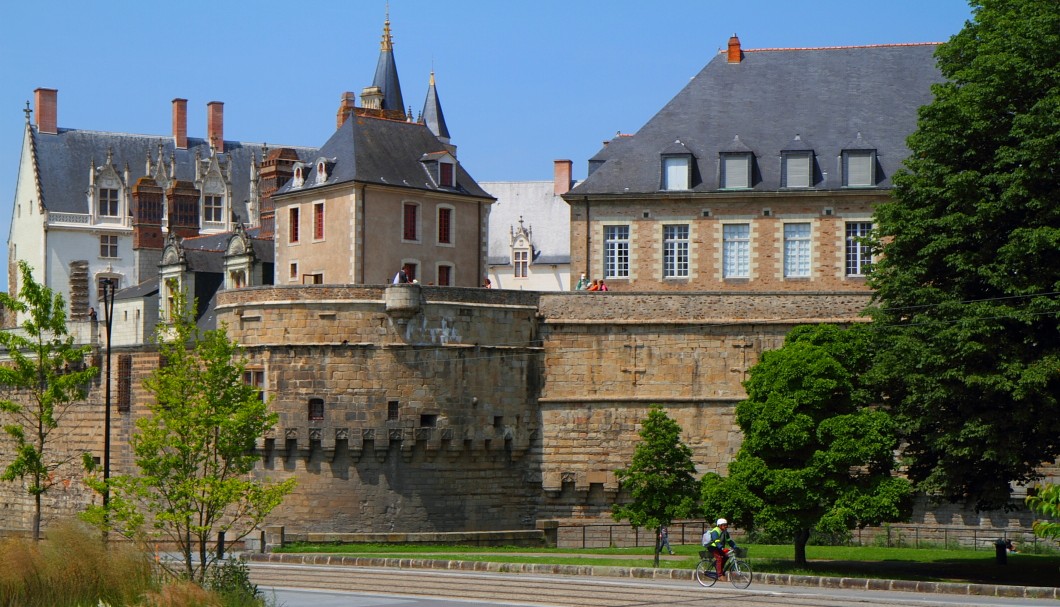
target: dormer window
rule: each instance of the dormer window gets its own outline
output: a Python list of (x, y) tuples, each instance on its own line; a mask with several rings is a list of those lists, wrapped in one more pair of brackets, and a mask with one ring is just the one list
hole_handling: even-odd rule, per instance
[(117, 217), (119, 214), (119, 193), (118, 189), (106, 188), (99, 188), (98, 193), (98, 215), (101, 217)]
[(680, 155), (666, 155), (662, 157), (662, 189), (667, 191), (678, 190), (688, 190), (691, 186), (691, 156), (686, 154)]
[(436, 187), (445, 188), (456, 188), (455, 170), (456, 160), (449, 152), (432, 152), (422, 156), (420, 160), (426, 171)]
[(292, 187), (297, 188), (301, 188), (304, 184), (304, 167), (301, 163), (297, 163), (294, 168), (294, 172), (292, 184)]
[(782, 168), (781, 187), (788, 188), (809, 188), (812, 184), (813, 156), (811, 151), (787, 151), (782, 153)]
[(876, 155), (874, 150), (858, 149), (860, 150), (844, 150), (842, 154), (843, 170), (843, 187), (872, 187), (876, 185), (875, 173)]
[(752, 154), (748, 152), (740, 152), (738, 153), (722, 153), (720, 167), (721, 171), (720, 178), (720, 189), (747, 189), (751, 187)]
[(874, 187), (876, 183), (876, 147), (862, 138), (862, 134), (858, 132), (855, 139), (842, 149), (842, 186), (847, 187)]
[(211, 223), (221, 223), (223, 220), (223, 197), (216, 195), (203, 195), (203, 216), (204, 222)]
[(325, 184), (329, 178), (329, 163), (326, 158), (319, 158), (316, 162), (315, 184), (320, 185)]
[(454, 187), (455, 182), (454, 179), (454, 164), (447, 162), (439, 162), (439, 185), (442, 187)]

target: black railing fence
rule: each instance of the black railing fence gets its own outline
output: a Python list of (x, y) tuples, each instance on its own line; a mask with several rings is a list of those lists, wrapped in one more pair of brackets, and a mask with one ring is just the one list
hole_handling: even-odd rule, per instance
[[(1035, 536), (1031, 530), (1024, 528), (1000, 528), (909, 525), (887, 525), (852, 531), (847, 543), (851, 545), (926, 548), (969, 548), (975, 550), (994, 550), (994, 543), (999, 539), (1010, 539), (1015, 546), (1034, 550), (1038, 548), (1060, 549), (1060, 543)], [(557, 546), (570, 548), (643, 547), (652, 547), (656, 539), (653, 529), (635, 528), (627, 524), (582, 524), (560, 523), (556, 529)], [(668, 528), (670, 544), (675, 546), (685, 544), (699, 545), (704, 532), (714, 527), (704, 521), (673, 522)], [(739, 529), (729, 529), (737, 543), (746, 537)]]

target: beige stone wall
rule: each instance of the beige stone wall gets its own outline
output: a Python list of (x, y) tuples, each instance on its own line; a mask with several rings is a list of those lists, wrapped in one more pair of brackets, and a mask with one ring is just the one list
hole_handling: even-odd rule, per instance
[[(604, 277), (604, 227), (608, 225), (628, 225), (630, 232), (630, 277), (626, 279), (607, 278), (607, 284), (613, 291), (678, 292), (710, 291), (747, 292), (799, 291), (803, 292), (868, 291), (864, 277), (845, 277), (845, 223), (849, 221), (871, 221), (873, 207), (889, 197), (887, 191), (813, 192), (809, 191), (697, 195), (690, 194), (647, 196), (639, 204), (625, 196), (618, 199), (566, 196), (571, 206), (571, 276), (587, 271), (590, 279)], [(722, 275), (722, 226), (726, 223), (748, 223), (751, 229), (750, 256), (750, 279), (725, 279)], [(810, 223), (812, 232), (811, 253), (812, 266), (810, 277), (785, 278), (783, 274), (783, 225), (788, 222)], [(666, 224), (689, 225), (690, 270), (688, 278), (663, 278), (662, 232)]]
[[(324, 188), (284, 197), (276, 202), (276, 240), (284, 245), (276, 248), (276, 285), (295, 285), (312, 281), (305, 276), (321, 274), (325, 284), (389, 284), (404, 262), (416, 265), (416, 280), (425, 285), (438, 283), (438, 265), (452, 266), (451, 286), (479, 287), (487, 272), (484, 247), (466, 246), (474, 242), (484, 242), (488, 209), (484, 200), (404, 188), (357, 184), (335, 188)], [(418, 205), (418, 240), (403, 239), (403, 205), (407, 203)], [(438, 237), (439, 207), (451, 209), (451, 243), (440, 243)], [(314, 205), (324, 204), (324, 238), (316, 239), (314, 229)], [(294, 207), (299, 210), (299, 237), (297, 243), (291, 243), (291, 211)], [(292, 274), (292, 264), (296, 265), (297, 271)]]
[[(543, 293), (473, 288), (350, 286), (249, 288), (220, 294), (216, 311), (232, 337), (245, 346), (250, 370), (262, 374), (264, 390), (280, 420), (275, 430), (258, 442), (261, 478), (298, 478), (298, 489), (269, 520), (293, 533), (531, 529), (538, 519), (605, 518), (621, 495), (613, 471), (627, 465), (638, 441), (639, 425), (652, 405), (660, 405), (680, 424), (700, 473), (724, 472), (742, 440), (733, 418), (734, 405), (744, 396), (742, 381), (763, 352), (780, 346), (791, 326), (804, 322), (857, 323), (868, 294), (799, 292), (760, 294)], [(82, 451), (102, 458), (103, 386), (97, 381), (85, 402), (74, 406), (62, 425), (64, 455), (79, 456), (56, 474), (57, 487), (45, 497), (45, 526), (60, 516), (71, 516), (98, 497), (85, 490), (77, 462)], [(112, 356), (133, 355), (132, 409), (113, 414), (112, 473), (132, 471), (127, 439), (150, 402), (141, 382), (158, 365), (158, 353), (117, 348)], [(0, 484), (1, 528), (27, 529), (30, 523), (31, 500), (14, 482)], [(957, 514), (942, 510), (922, 521), (956, 525)], [(0, 437), (0, 463), (11, 454), (10, 442)], [(310, 418), (310, 404), (322, 403), (320, 419)], [(1000, 522), (987, 516), (981, 525)]]

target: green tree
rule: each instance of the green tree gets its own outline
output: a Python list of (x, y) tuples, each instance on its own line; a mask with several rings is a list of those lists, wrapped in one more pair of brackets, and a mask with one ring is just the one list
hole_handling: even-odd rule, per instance
[(147, 523), (177, 546), (182, 556), (183, 576), (203, 584), (215, 560), (208, 546), (218, 532), (231, 532), (226, 539), (238, 542), (260, 523), (294, 487), (294, 478), (277, 484), (254, 478), (253, 471), (257, 458), (254, 454), (255, 441), (276, 424), (277, 414), (271, 413), (256, 388), (243, 382), (245, 361), (238, 346), (229, 339), (224, 328), (200, 334), (183, 297), (178, 297), (171, 325), (159, 327), (157, 342), (163, 363), (144, 384), (153, 397), (149, 415), (137, 420), (137, 429), (129, 441), (138, 473), (112, 477), (110, 485), (111, 497), (108, 513), (94, 507), (85, 517), (102, 526), (112, 525), (118, 532), (130, 537), (139, 537)]
[(972, 3), (973, 19), (935, 54), (946, 81), (934, 87), (934, 101), (920, 110), (917, 131), (907, 140), (911, 151), (904, 170), (894, 176), (894, 198), (876, 209), (876, 220), (882, 258), (870, 276), (878, 306), (873, 313), (881, 331), (888, 332), (877, 372), (890, 379), (884, 387), (905, 433), (909, 477), (923, 490), (939, 499), (973, 502), (979, 509), (1010, 505), (1010, 481), (1028, 482), (1037, 477), (1036, 465), (1060, 455), (1060, 246), (1060, 42), (1060, 5), (1054, 0), (985, 0)]
[(0, 332), (0, 347), (11, 361), (0, 366), (0, 386), (16, 392), (16, 399), (0, 399), (0, 410), (6, 414), (4, 430), (14, 443), (14, 458), (7, 465), (0, 476), (5, 481), (21, 480), (34, 501), (32, 534), (35, 541), (40, 539), (42, 508), (42, 498), (58, 479), (54, 474), (62, 466), (81, 457), (53, 448), (53, 444), (60, 436), (59, 425), (69, 408), (86, 397), (86, 388), (97, 373), (97, 369), (85, 366), (84, 359), (90, 346), (77, 347), (67, 329), (65, 305), (61, 295), (35, 281), (28, 264), (22, 260), (19, 264), (20, 288), (16, 297), (0, 292), (0, 304), (21, 319), (20, 330)]
[[(688, 517), (695, 513), (699, 485), (696, 479), (691, 449), (680, 440), (681, 426), (668, 416), (662, 408), (657, 405), (650, 408), (639, 433), (640, 438), (629, 467), (615, 471), (622, 488), (629, 493), (630, 502), (613, 506), (612, 515), (615, 520), (628, 519), (633, 527), (653, 529), (658, 539), (662, 526), (669, 526), (675, 519)], [(654, 565), (658, 568), (661, 545), (657, 538), (654, 550)]]
[(1037, 487), (1037, 491), (1027, 496), (1026, 503), (1031, 510), (1040, 514), (1048, 520), (1038, 520), (1033, 523), (1033, 530), (1037, 536), (1044, 538), (1060, 539), (1060, 485), (1050, 484), (1042, 484)]
[(846, 330), (829, 325), (795, 327), (781, 349), (764, 353), (759, 363), (752, 367), (745, 385), (748, 397), (736, 406), (736, 420), (744, 435), (743, 444), (728, 468), (728, 477), (711, 474), (703, 478), (702, 500), (705, 511), (721, 515), (747, 531), (760, 530), (774, 538), (789, 538), (794, 543), (796, 564), (806, 564), (805, 547), (812, 531), (846, 534), (852, 528), (906, 518), (912, 493), (907, 480), (894, 475), (898, 432), (891, 415), (872, 406), (874, 392), (861, 381), (860, 375), (868, 366), (872, 349), (871, 331), (860, 325)]

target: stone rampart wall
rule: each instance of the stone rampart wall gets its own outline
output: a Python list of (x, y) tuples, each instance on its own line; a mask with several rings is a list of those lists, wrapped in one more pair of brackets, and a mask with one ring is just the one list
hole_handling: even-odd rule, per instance
[[(613, 471), (628, 464), (638, 439), (639, 423), (656, 403), (680, 424), (700, 473), (724, 472), (742, 440), (733, 418), (734, 405), (744, 396), (742, 381), (764, 351), (779, 347), (792, 325), (805, 322), (854, 323), (868, 301), (867, 294), (741, 294), (546, 293), (405, 285), (388, 286), (311, 286), (244, 289), (220, 294), (216, 311), (232, 337), (247, 348), (248, 367), (280, 416), (274, 432), (258, 441), (261, 477), (298, 479), (298, 489), (268, 521), (292, 532), (438, 532), (534, 528), (537, 519), (604, 519), (621, 496)], [(158, 364), (158, 354), (147, 348), (112, 353), (132, 356), (131, 409), (112, 416), (112, 474), (132, 471), (128, 438), (150, 402), (141, 382)], [(85, 451), (102, 458), (102, 385), (99, 381), (63, 423), (63, 451), (71, 457)], [(56, 473), (57, 488), (45, 498), (45, 521), (73, 514), (98, 497), (85, 490), (77, 458)], [(29, 528), (32, 503), (15, 482), (0, 484), (0, 511), (8, 528)], [(0, 438), (0, 459), (10, 454), (10, 443)]]

